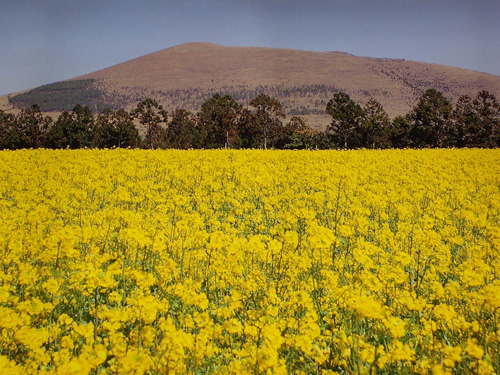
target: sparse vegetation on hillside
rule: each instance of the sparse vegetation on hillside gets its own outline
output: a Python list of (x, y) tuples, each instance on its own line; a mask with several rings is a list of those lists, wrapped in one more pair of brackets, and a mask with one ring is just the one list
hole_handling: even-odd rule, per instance
[[(105, 83), (99, 84), (91, 80), (61, 82), (44, 86), (10, 98), (11, 104), (20, 109), (24, 109), (35, 103), (39, 104), (43, 111), (60, 111), (71, 110), (75, 103), (79, 103), (88, 107), (97, 112), (102, 112), (105, 108), (118, 109), (122, 107), (130, 107), (132, 103), (136, 103), (142, 101), (144, 97), (152, 98), (160, 103), (164, 103), (163, 107), (170, 111), (181, 108), (194, 112), (201, 110), (201, 105), (215, 94), (226, 94), (230, 95), (243, 106), (248, 106), (252, 99), (262, 94), (279, 99), (286, 114), (290, 116), (299, 115), (325, 114), (325, 107), (329, 98), (335, 93), (346, 90), (334, 86), (317, 84), (298, 86), (272, 85), (259, 85), (252, 87), (247, 85), (233, 86), (224, 86), (220, 89), (196, 87), (185, 89), (139, 90), (132, 88), (126, 88), (122, 93), (114, 92), (107, 93), (105, 89), (98, 89), (93, 87), (105, 87)], [(366, 98), (377, 94), (378, 90), (373, 91), (365, 90), (360, 94)]]

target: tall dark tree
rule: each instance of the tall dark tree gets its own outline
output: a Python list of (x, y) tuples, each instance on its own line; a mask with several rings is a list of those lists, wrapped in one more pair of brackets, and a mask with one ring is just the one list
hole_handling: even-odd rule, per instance
[(495, 96), (487, 91), (484, 90), (479, 92), (472, 102), (474, 114), (477, 118), (475, 126), (476, 127), (474, 136), (477, 146), (486, 147), (500, 147), (500, 105)]
[(59, 116), (52, 127), (49, 130), (46, 137), (46, 143), (47, 147), (52, 148), (68, 148), (72, 145), (76, 147), (72, 129), (73, 121), (71, 113), (67, 111), (63, 111)]
[(285, 126), (284, 135), (278, 142), (278, 148), (289, 149), (313, 149), (317, 148), (317, 144), (319, 133), (314, 130), (309, 126), (307, 124), (304, 118), (297, 116), (293, 116)]
[(19, 141), (19, 135), (16, 128), (16, 120), (14, 115), (0, 110), (0, 149), (15, 149)]
[(391, 148), (406, 148), (412, 146), (411, 135), (410, 136), (411, 128), (411, 123), (410, 116), (409, 114), (405, 116), (400, 115), (395, 117), (392, 121), (389, 126), (389, 141)]
[(248, 103), (255, 108), (255, 123), (258, 139), (265, 150), (269, 146), (273, 146), (275, 141), (283, 134), (284, 129), (282, 120), (286, 117), (281, 104), (278, 100), (272, 98), (264, 94), (261, 94)]
[(144, 142), (145, 148), (153, 149), (160, 148), (165, 146), (166, 131), (165, 128), (168, 122), (168, 113), (160, 104), (153, 99), (147, 98), (137, 104), (136, 108), (130, 114), (145, 128), (145, 137)]
[(169, 147), (180, 149), (185, 149), (194, 148), (198, 140), (198, 136), (196, 126), (196, 122), (191, 113), (183, 109), (178, 109), (173, 112), (171, 121), (170, 121), (167, 132), (168, 142)]
[(237, 132), (239, 140), (239, 148), (254, 148), (259, 147), (258, 138), (259, 140), (259, 131), (257, 126), (256, 115), (251, 111), (249, 109), (243, 108), (240, 116), (237, 123)]
[(134, 147), (138, 147), (140, 143), (140, 139), (138, 131), (133, 122), (131, 115), (122, 108), (115, 112), (110, 109), (105, 109), (97, 118), (95, 125), (94, 138), (94, 146), (100, 148), (110, 148), (115, 147), (119, 148)]
[(47, 134), (47, 146), (53, 148), (64, 148), (77, 149), (87, 147), (91, 147), (93, 143), (94, 123), (93, 115), (90, 109), (77, 104), (71, 113), (66, 111), (63, 112), (58, 118)]
[(52, 121), (51, 117), (43, 116), (39, 106), (35, 104), (28, 108), (21, 111), (16, 117), (13, 130), (17, 132), (17, 136), (14, 138), (18, 141), (14, 148), (37, 148), (45, 146), (45, 140), (46, 134)]
[(72, 124), (73, 134), (74, 132), (75, 147), (69, 146), (72, 148), (78, 148), (91, 147), (93, 142), (94, 122), (94, 118), (92, 112), (88, 106), (84, 106), (77, 104), (73, 109), (72, 114), (73, 126)]
[(419, 99), (418, 103), (414, 108), (411, 116), (412, 122), (412, 127), (411, 136), (414, 147), (444, 147), (446, 143), (446, 137), (449, 132), (449, 128), (451, 125), (451, 116), (452, 108), (450, 100), (445, 97), (442, 92), (435, 89), (428, 89)]
[(337, 147), (349, 148), (358, 147), (361, 133), (361, 128), (363, 117), (363, 112), (361, 106), (352, 100), (349, 95), (343, 92), (335, 93), (333, 97), (327, 104), (326, 111), (332, 117), (332, 121), (327, 130), (332, 140), (333, 144)]
[(204, 146), (208, 148), (216, 148), (223, 147), (227, 149), (231, 147), (231, 140), (235, 138), (236, 134), (236, 127), (238, 118), (241, 112), (241, 107), (232, 96), (228, 95), (215, 94), (213, 97), (204, 102), (198, 115), (199, 121), (199, 130), (202, 135)]
[(479, 142), (478, 119), (473, 107), (472, 98), (467, 95), (460, 96), (455, 105), (452, 116), (452, 124), (449, 137), (451, 145), (455, 147), (475, 147), (479, 146)]
[(479, 92), (474, 99), (466, 95), (460, 97), (455, 105), (453, 113), (453, 134), (455, 143), (454, 146), (461, 147), (498, 147), (500, 143), (500, 105), (494, 95), (484, 90)]
[(361, 146), (367, 148), (386, 148), (389, 144), (389, 127), (390, 121), (387, 113), (379, 102), (372, 98), (365, 105), (363, 109), (363, 117), (361, 125)]

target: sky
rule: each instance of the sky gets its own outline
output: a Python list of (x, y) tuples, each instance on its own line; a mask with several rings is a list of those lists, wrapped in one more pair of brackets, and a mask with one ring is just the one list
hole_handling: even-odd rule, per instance
[(0, 96), (79, 76), (166, 48), (189, 42), (210, 42), (227, 46), (251, 46), (299, 49), (313, 51), (341, 51), (361, 56), (402, 59), (450, 65), (500, 75), (500, 0), (198, 0), (0, 0)]

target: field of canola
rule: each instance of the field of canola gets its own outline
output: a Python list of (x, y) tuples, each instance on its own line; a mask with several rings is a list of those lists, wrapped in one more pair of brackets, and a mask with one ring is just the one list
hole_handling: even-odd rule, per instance
[(21, 150), (0, 152), (0, 373), (17, 374), (403, 374), (500, 373), (500, 150), (270, 151)]

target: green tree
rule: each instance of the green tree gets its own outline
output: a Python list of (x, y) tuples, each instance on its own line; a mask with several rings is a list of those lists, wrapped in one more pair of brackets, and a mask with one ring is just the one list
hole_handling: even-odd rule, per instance
[(92, 147), (94, 131), (94, 120), (92, 112), (88, 107), (77, 104), (71, 113), (66, 111), (63, 112), (58, 118), (47, 134), (47, 146), (53, 148), (64, 148), (77, 149), (87, 147)]
[(467, 95), (460, 96), (455, 105), (452, 115), (452, 125), (450, 131), (450, 142), (453, 147), (478, 147), (478, 128), (477, 117), (473, 107), (472, 98)]
[(257, 133), (258, 139), (264, 149), (267, 149), (268, 145), (273, 146), (275, 141), (282, 136), (284, 129), (282, 120), (286, 117), (281, 104), (278, 100), (272, 98), (264, 94), (261, 94), (248, 103), (255, 108), (255, 126)]
[(403, 116), (400, 115), (395, 117), (392, 121), (389, 126), (389, 134), (390, 146), (394, 148), (404, 148), (412, 146), (411, 135), (410, 136), (411, 128), (411, 121), (409, 115)]
[(28, 108), (21, 111), (16, 117), (12, 131), (17, 132), (17, 136), (13, 134), (11, 139), (15, 140), (14, 147), (17, 148), (39, 148), (44, 146), (46, 134), (53, 119), (47, 116), (43, 116), (39, 106), (35, 104)]
[(445, 147), (447, 134), (451, 125), (451, 118), (452, 106), (450, 100), (445, 97), (442, 92), (435, 89), (428, 89), (420, 98), (411, 115), (412, 123), (411, 137), (413, 142), (413, 147)]
[(476, 120), (474, 132), (474, 136), (467, 135), (467, 137), (475, 140), (476, 146), (485, 147), (500, 147), (500, 105), (495, 96), (487, 91), (482, 89), (472, 101), (474, 116)]
[(372, 97), (365, 105), (363, 109), (363, 117), (361, 125), (361, 146), (367, 148), (386, 148), (389, 144), (389, 130), (390, 120), (388, 115), (381, 104)]
[(199, 123), (199, 130), (203, 138), (204, 147), (209, 148), (217, 148), (222, 147), (227, 148), (231, 147), (231, 140), (236, 137), (237, 120), (241, 112), (241, 106), (236, 102), (232, 96), (216, 94), (213, 97), (204, 102), (198, 115)]
[(168, 113), (160, 104), (153, 99), (147, 98), (137, 104), (136, 108), (130, 114), (145, 128), (145, 133), (144, 146), (151, 149), (164, 147), (166, 140), (166, 132), (165, 127), (168, 122)]
[(313, 149), (317, 148), (317, 143), (319, 134), (314, 130), (308, 126), (304, 118), (297, 116), (293, 116), (290, 120), (285, 126), (284, 132), (285, 136), (279, 140), (280, 148), (289, 149)]
[(52, 127), (49, 130), (47, 134), (46, 141), (47, 147), (52, 148), (68, 148), (76, 143), (73, 139), (74, 137), (72, 130), (73, 121), (71, 113), (67, 111), (63, 111), (59, 116)]
[(185, 149), (194, 148), (198, 139), (198, 135), (196, 127), (196, 122), (192, 114), (184, 109), (176, 109), (172, 115), (172, 118), (169, 124), (167, 132), (168, 142), (169, 146), (178, 149)]
[(18, 143), (19, 136), (16, 130), (16, 120), (14, 114), (3, 112), (5, 111), (0, 110), (0, 149), (14, 149)]
[(457, 138), (456, 142), (457, 146), (474, 147), (498, 147), (500, 144), (500, 105), (495, 96), (487, 91), (481, 90), (474, 99), (465, 95), (460, 97), (455, 105), (453, 113), (453, 133)]
[(250, 148), (254, 148), (258, 147), (258, 143), (259, 133), (256, 122), (256, 115), (251, 111), (245, 108), (243, 108), (240, 116), (237, 123), (237, 131), (239, 143), (239, 147), (247, 149)]
[(103, 113), (98, 116), (96, 121), (94, 135), (94, 146), (100, 148), (107, 148), (118, 147), (116, 148), (137, 147), (140, 143), (140, 139), (138, 131), (133, 122), (131, 115), (122, 108), (115, 112), (108, 108), (103, 111)]
[(343, 92), (339, 92), (334, 94), (333, 98), (327, 103), (326, 112), (332, 117), (332, 121), (327, 130), (332, 142), (335, 147), (352, 148), (357, 147), (359, 143), (363, 113), (361, 106), (352, 100), (349, 95)]
[(72, 148), (78, 148), (91, 147), (93, 142), (94, 120), (93, 114), (88, 106), (84, 106), (77, 104), (74, 108), (72, 112), (72, 117), (73, 123), (72, 128), (74, 137), (74, 141), (75, 147), (69, 146)]

